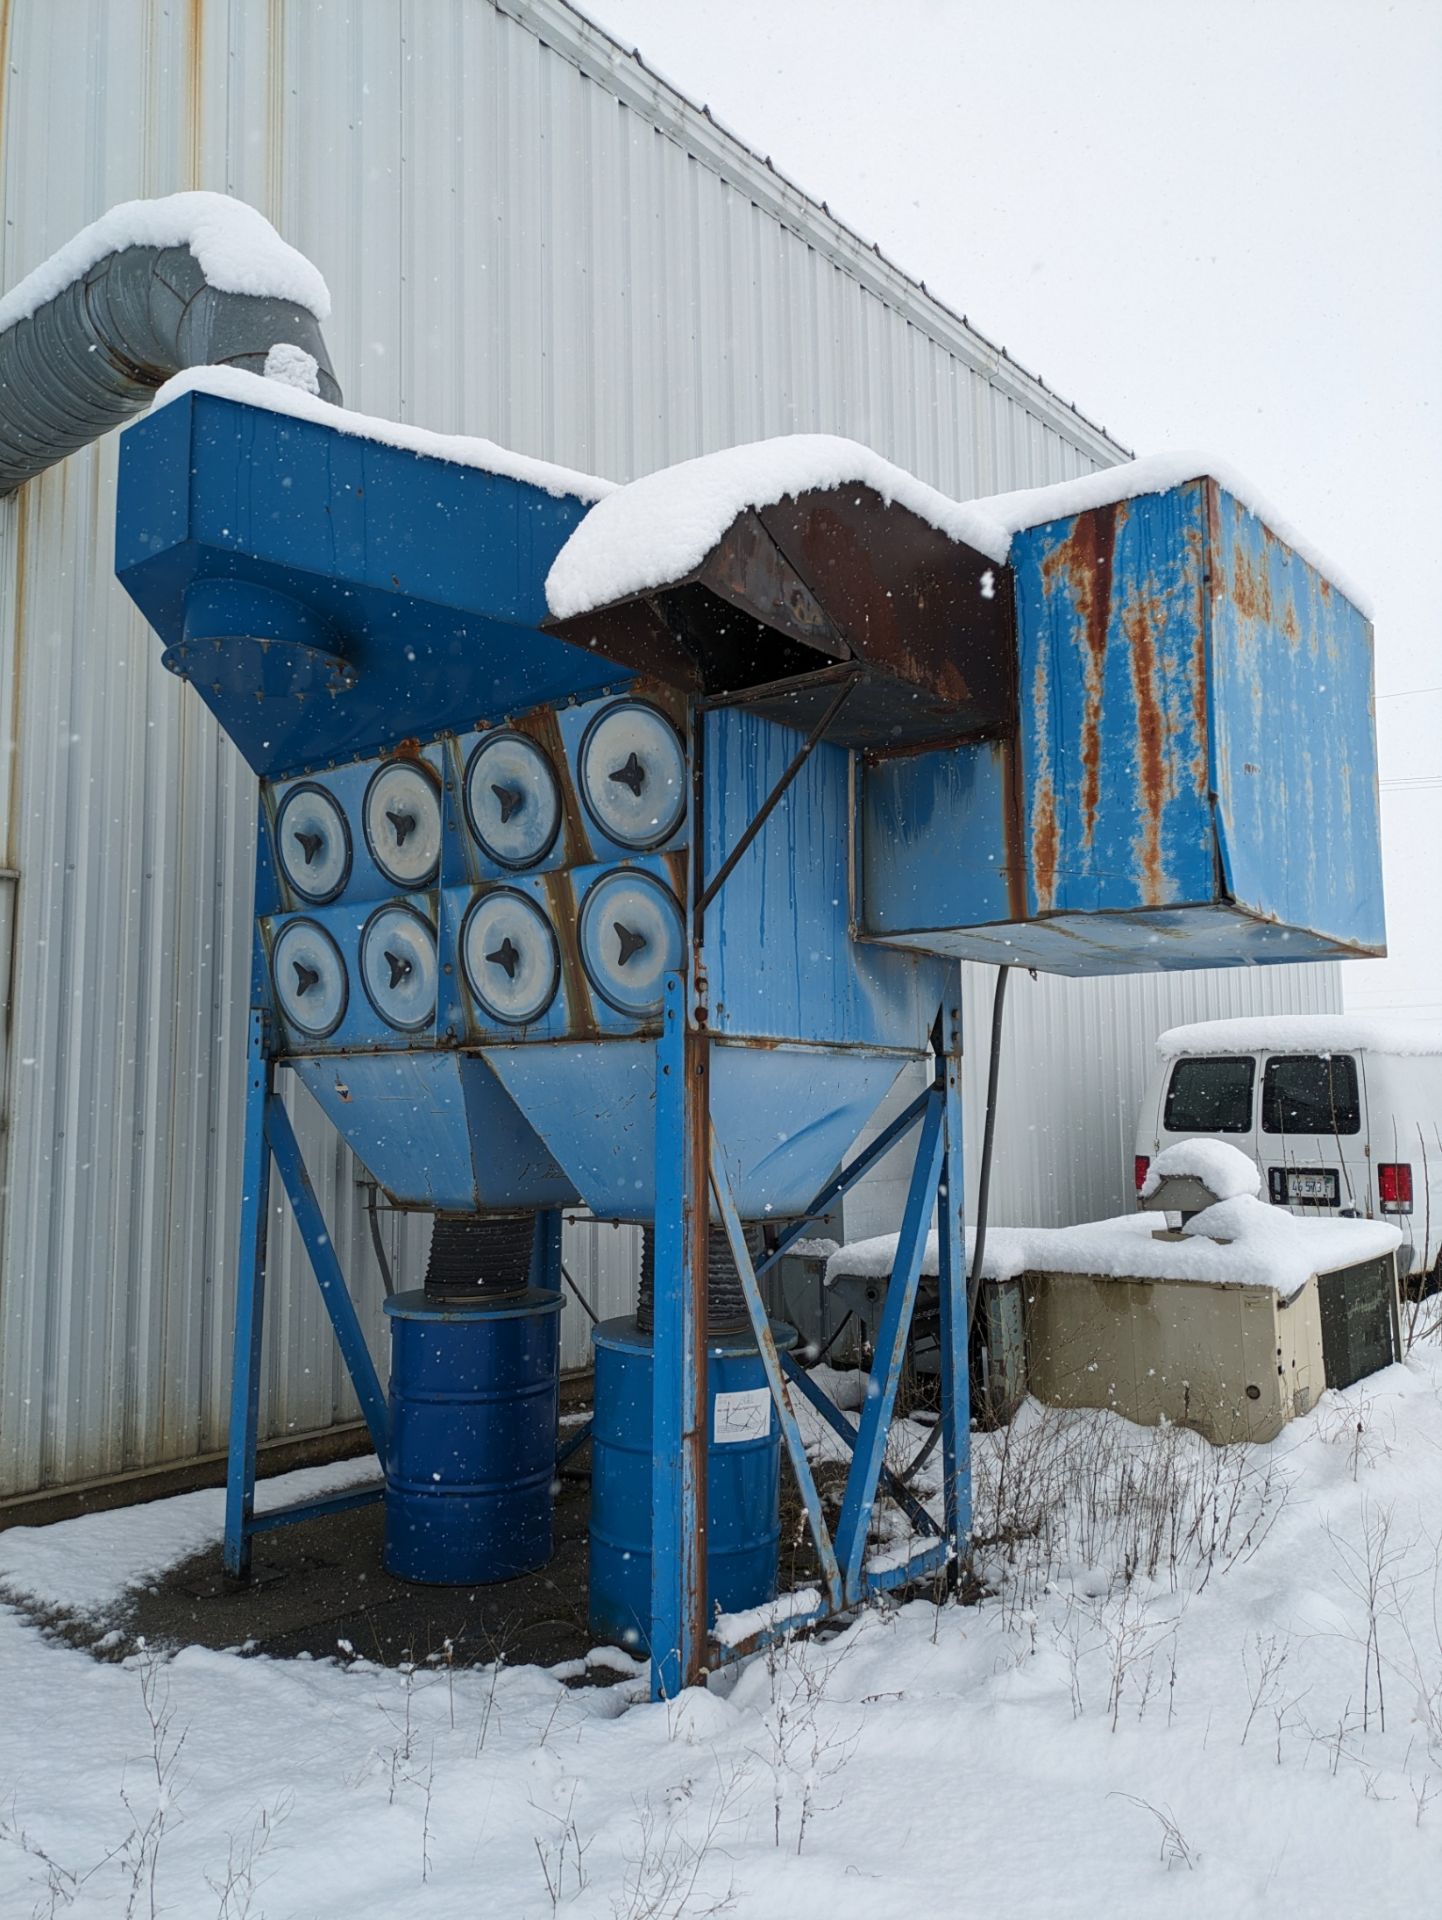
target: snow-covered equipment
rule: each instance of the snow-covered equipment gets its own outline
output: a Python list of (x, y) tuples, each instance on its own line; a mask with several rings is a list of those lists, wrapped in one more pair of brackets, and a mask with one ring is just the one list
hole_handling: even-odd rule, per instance
[[(410, 1578), (488, 1580), (546, 1556), (549, 1446), (563, 1206), (650, 1228), (651, 1285), (633, 1325), (650, 1368), (598, 1367), (598, 1426), (634, 1379), (627, 1509), (645, 1523), (625, 1545), (651, 1569), (636, 1636), (650, 1644), (657, 1692), (801, 1616), (784, 1604), (769, 1626), (778, 1448), (783, 1440), (817, 1548), (815, 1618), (958, 1565), (970, 1520), (957, 955), (1099, 972), (1374, 950), (1379, 941), (1368, 626), (1353, 601), (1201, 466), (1140, 465), (1038, 495), (961, 506), (850, 443), (806, 437), (699, 461), (623, 489), (497, 449), (347, 413), (315, 396), (305, 360), (276, 343), (262, 379), (227, 368), (182, 375), (124, 442), (116, 546), (118, 577), (261, 781), (248, 1103), (226, 1557), (240, 1573), (256, 1530), (315, 1510), (255, 1517), (253, 1487), (269, 1167), (280, 1171), (387, 1475), (387, 1560)], [(853, 1428), (793, 1358), (767, 1317), (757, 1279), (854, 1181), (912, 1132), (916, 1155), (865, 1409)], [(393, 1299), (390, 1414), (275, 1083), (282, 1067), (302, 1082), (394, 1204), (436, 1216), (427, 1284)], [(932, 1214), (937, 1212), (943, 1492), (934, 1514), (893, 1484), (919, 1531), (910, 1557), (870, 1553), (871, 1520)], [(827, 1523), (794, 1410), (799, 1392), (840, 1432), (854, 1456), (837, 1524)], [(706, 1550), (734, 1524), (751, 1570), (717, 1625)], [(931, 1084), (860, 1152), (853, 1144), (901, 1074), (925, 1062)], [(1287, 790), (1305, 790), (1317, 829), (1311, 859), (1277, 839)], [(725, 1447), (753, 1448), (754, 1469), (712, 1472)]]
[(188, 192), (115, 206), (0, 299), (0, 497), (146, 408), (161, 384), (186, 368), (225, 364), (277, 378), (337, 403), (341, 398), (320, 329), (330, 310), (327, 288), (317, 268), (287, 244), (255, 209), (223, 194)]
[(836, 685), (854, 686), (827, 737), (859, 751), (856, 928), (860, 940), (1075, 975), (1379, 954), (1384, 942), (1369, 621), (1360, 596), (1225, 464), (1198, 454), (1143, 460), (1053, 487), (958, 505), (851, 443), (807, 435), (696, 459), (612, 494), (569, 542), (548, 582), (552, 607), (619, 658), (671, 643), (671, 673), (704, 693), (750, 685), (752, 708), (809, 726)]
[[(1275, 1209), (1233, 1178), (1222, 1154), (1207, 1169), (1230, 1194), (1217, 1199), (1197, 1171), (1162, 1172), (1154, 1197), (1207, 1198), (1211, 1203), (1172, 1230), (1144, 1212), (1060, 1229), (991, 1228), (985, 1249), (983, 1288), (1014, 1289), (1025, 1311), (1026, 1388), (1049, 1404), (1109, 1409), (1141, 1424), (1184, 1423), (1218, 1444), (1272, 1439), (1286, 1422), (1311, 1408), (1326, 1387), (1345, 1387), (1400, 1358), (1402, 1348), (1396, 1270), (1399, 1231), (1385, 1222), (1302, 1220)], [(885, 1236), (840, 1247), (827, 1262), (827, 1283), (849, 1301), (868, 1289), (874, 1314), (886, 1306), (897, 1236)], [(934, 1235), (921, 1259), (924, 1287), (939, 1270)]]
[(1390, 1220), (1402, 1230), (1399, 1274), (1416, 1282), (1442, 1268), (1442, 1025), (1397, 1017), (1277, 1015), (1195, 1023), (1163, 1032), (1138, 1119), (1134, 1160), (1139, 1196), (1157, 1166), (1187, 1145), (1226, 1144), (1258, 1169), (1268, 1199), (1307, 1219), (1355, 1216)]

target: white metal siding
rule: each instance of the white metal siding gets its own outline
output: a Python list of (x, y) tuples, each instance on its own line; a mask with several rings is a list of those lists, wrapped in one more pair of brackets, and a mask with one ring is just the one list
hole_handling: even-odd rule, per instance
[[(1061, 479), (1117, 457), (1119, 449), (556, 0), (369, 0), (343, 8), (266, 0), (22, 0), (0, 8), (0, 162), (4, 207), (0, 284), (8, 287), (111, 203), (199, 185), (253, 202), (324, 269), (335, 304), (327, 336), (350, 406), (498, 441), (617, 478), (747, 438), (810, 428), (852, 434), (955, 496)], [(0, 733), (9, 754), (0, 799), (4, 870), (18, 873), (4, 1117), (8, 1131), (0, 1292), (0, 1496), (181, 1459), (223, 1443), (236, 1231), (254, 783), (200, 704), (160, 668), (158, 647), (111, 577), (115, 440), (71, 458), (0, 507)], [(1281, 1004), (1326, 1011), (1337, 1003), (1334, 968), (1131, 983), (1016, 982), (1003, 1146), (1008, 1212), (1064, 1218), (1118, 1197), (1144, 1045), (1176, 1019)], [(284, 1220), (273, 1230), (263, 1433), (313, 1431), (354, 1411), (319, 1299)], [(302, 1146), (379, 1351), (379, 1293), (354, 1163), (299, 1095)], [(634, 1236), (605, 1229), (568, 1239), (568, 1265), (605, 1314), (627, 1307)], [(417, 1278), (426, 1226), (382, 1216), (400, 1277)], [(567, 1362), (584, 1359), (587, 1327), (574, 1306), (565, 1314)], [(1020, 1106), (1023, 1088), (1050, 1129), (1038, 1140)]]

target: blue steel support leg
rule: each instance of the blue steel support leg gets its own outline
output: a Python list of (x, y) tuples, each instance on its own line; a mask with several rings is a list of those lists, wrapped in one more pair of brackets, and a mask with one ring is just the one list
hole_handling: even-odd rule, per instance
[(250, 1527), (253, 1516), (269, 1201), (270, 1154), (265, 1140), (265, 1114), (272, 1087), (273, 1068), (265, 1050), (265, 1015), (255, 1007), (250, 1012), (242, 1170), (242, 1192), (229, 1427), (224, 1548), (224, 1571), (233, 1578), (248, 1577), (251, 1558)]
[(892, 1414), (900, 1378), (943, 1157), (944, 1097), (934, 1089), (923, 1123), (893, 1269), (878, 1336), (868, 1390), (836, 1532), (837, 1547), (847, 1603), (860, 1598), (866, 1542)]
[(961, 1081), (963, 1041), (959, 976), (954, 982), (952, 1004), (943, 1004), (941, 1067), (945, 1118), (943, 1160), (938, 1192), (938, 1276), (942, 1378), (941, 1408), (945, 1531), (955, 1553), (951, 1565), (953, 1579), (965, 1553), (971, 1525), (968, 1282), (964, 1229), (965, 1199)]
[(701, 1674), (706, 1643), (706, 1419), (708, 1402), (704, 1337), (708, 1220), (706, 1161), (709, 1126), (706, 1038), (687, 1020), (687, 983), (682, 975), (666, 977), (662, 1029), (657, 1055), (652, 1426), (651, 1697), (671, 1698)]
[(265, 1106), (265, 1135), (288, 1196), (361, 1409), (378, 1456), (384, 1461), (387, 1435), (386, 1401), (327, 1227), (281, 1098), (272, 1093)]
[(842, 1581), (837, 1559), (794, 1410), (787, 1393), (782, 1364), (770, 1330), (770, 1324), (717, 1143), (713, 1137), (710, 1156), (712, 1190), (728, 1238), (772, 1396), (821, 1565), (829, 1610), (837, 1611), (842, 1603)]

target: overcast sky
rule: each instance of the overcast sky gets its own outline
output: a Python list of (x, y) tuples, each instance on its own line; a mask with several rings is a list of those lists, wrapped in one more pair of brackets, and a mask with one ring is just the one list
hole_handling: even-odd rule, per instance
[(1390, 960), (1343, 968), (1348, 1002), (1442, 1017), (1442, 223), (1442, 0), (871, 0), (582, 0), (587, 12), (844, 219), (1137, 452), (1202, 447), (1231, 458), (1275, 504), (1370, 592), (1375, 606)]

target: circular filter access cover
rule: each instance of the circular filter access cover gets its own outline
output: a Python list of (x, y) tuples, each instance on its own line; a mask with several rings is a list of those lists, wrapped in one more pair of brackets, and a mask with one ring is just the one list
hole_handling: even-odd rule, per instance
[(523, 1025), (538, 1019), (552, 1003), (560, 981), (559, 945), (547, 915), (529, 895), (512, 889), (498, 889), (479, 897), (468, 911), (462, 930), (461, 951), (466, 980), (486, 1015), (507, 1025)]
[(371, 779), (363, 803), (363, 821), (367, 845), (378, 868), (396, 886), (410, 891), (431, 884), (438, 870), (441, 835), (441, 810), (438, 784), (428, 769), (414, 761), (395, 760), (382, 767)]
[(313, 1038), (324, 1038), (334, 1032), (344, 1016), (348, 999), (347, 973), (341, 953), (329, 934), (313, 921), (296, 918), (285, 923), (275, 940), (271, 955), (272, 977), (283, 1016), (291, 1027)]
[(389, 1025), (402, 1031), (414, 1031), (429, 1026), (436, 1010), (438, 966), (436, 936), (429, 922), (411, 907), (391, 905), (379, 908), (366, 923), (360, 942), (360, 972), (367, 996), (376, 1013)]
[(682, 913), (676, 898), (664, 884), (646, 872), (620, 868), (599, 878), (587, 894), (581, 908), (579, 927), (581, 957), (587, 975), (600, 996), (617, 1011), (639, 1019), (659, 1012), (664, 994), (664, 975), (681, 967), (684, 939)]
[(583, 737), (579, 760), (581, 796), (594, 822), (608, 838), (621, 845), (641, 850), (657, 847), (675, 831), (684, 817), (686, 804), (686, 762), (681, 740), (665, 715), (645, 702), (627, 699), (610, 704), (593, 719)]
[(470, 758), (465, 781), (465, 806), (472, 833), (488, 856), (499, 865), (518, 869), (533, 865), (550, 851), (559, 829), (561, 808), (555, 772), (545, 751), (526, 735), (507, 730), (490, 734), (478, 746)]
[(283, 876), (294, 892), (304, 899), (318, 904), (329, 901), (342, 891), (349, 877), (352, 855), (350, 832), (342, 807), (332, 794), (311, 782), (291, 787), (280, 804), (276, 824), (277, 853)]

